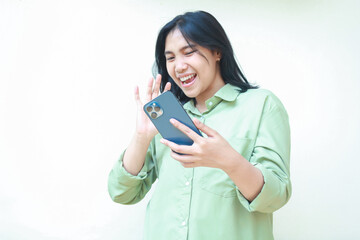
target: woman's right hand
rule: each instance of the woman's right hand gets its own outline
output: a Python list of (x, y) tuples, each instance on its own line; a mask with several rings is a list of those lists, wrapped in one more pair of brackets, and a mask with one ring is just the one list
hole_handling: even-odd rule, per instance
[[(137, 85), (134, 93), (137, 106), (137, 116), (136, 129), (136, 133), (139, 137), (144, 138), (149, 141), (159, 132), (157, 130), (151, 121), (145, 113), (143, 109), (144, 104), (141, 100), (139, 94), (139, 88)], [(154, 86), (153, 88), (154, 78), (149, 79), (146, 92), (145, 103), (149, 102), (155, 98), (159, 95), (160, 86), (161, 82), (161, 74), (157, 74)], [(171, 86), (171, 82), (169, 82), (165, 85), (164, 92), (170, 90)]]

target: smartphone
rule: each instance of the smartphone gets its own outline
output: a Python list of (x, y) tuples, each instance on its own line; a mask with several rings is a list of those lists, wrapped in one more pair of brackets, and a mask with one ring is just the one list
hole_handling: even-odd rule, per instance
[(160, 95), (144, 105), (144, 110), (146, 114), (160, 133), (162, 137), (177, 144), (182, 145), (193, 145), (193, 140), (172, 125), (169, 120), (173, 118), (182, 123), (190, 128), (195, 132), (201, 136), (202, 136), (200, 132), (196, 127), (190, 117), (186, 112), (179, 101), (174, 95), (171, 91), (166, 91)]

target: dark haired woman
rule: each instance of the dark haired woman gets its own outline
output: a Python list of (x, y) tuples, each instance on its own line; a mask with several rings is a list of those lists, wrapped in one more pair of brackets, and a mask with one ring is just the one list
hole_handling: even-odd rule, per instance
[(183, 103), (186, 110), (205, 137), (200, 136), (174, 119), (172, 124), (193, 139), (194, 144), (190, 146), (178, 145), (161, 138), (152, 124), (143, 112), (138, 88), (134, 91), (138, 107), (136, 131), (129, 145), (113, 168), (109, 176), (109, 193), (114, 201), (124, 204), (134, 204), (142, 199), (157, 179), (157, 185), (147, 209), (144, 238), (160, 240), (183, 239), (205, 240), (260, 239), (273, 239), (272, 213), (287, 202), (291, 194), (291, 185), (289, 177), (290, 135), (287, 113), (280, 101), (269, 91), (257, 88), (249, 84), (236, 63), (231, 45), (222, 27), (211, 14), (200, 11), (177, 16), (160, 30), (156, 45), (156, 63), (158, 74), (155, 81), (151, 79), (148, 84), (146, 102), (158, 96), (158, 92), (171, 90)]

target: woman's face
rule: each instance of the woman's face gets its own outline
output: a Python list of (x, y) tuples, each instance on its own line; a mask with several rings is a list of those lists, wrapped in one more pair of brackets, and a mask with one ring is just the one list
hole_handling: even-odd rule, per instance
[(198, 103), (203, 103), (210, 98), (225, 84), (221, 76), (220, 71), (219, 62), (221, 57), (220, 53), (211, 51), (192, 42), (191, 41), (187, 42), (179, 30), (175, 29), (168, 34), (165, 43), (165, 51), (166, 65), (168, 73), (178, 86), (182, 89), (186, 96), (196, 99)]

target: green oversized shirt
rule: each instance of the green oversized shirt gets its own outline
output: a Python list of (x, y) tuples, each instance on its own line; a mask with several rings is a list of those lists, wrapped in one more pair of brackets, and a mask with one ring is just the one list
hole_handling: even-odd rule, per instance
[(124, 169), (122, 165), (123, 153), (109, 175), (108, 187), (111, 198), (116, 202), (124, 204), (133, 204), (139, 202), (149, 190), (157, 178), (157, 184), (147, 208), (144, 235), (144, 240), (236, 240), (268, 240), (273, 239), (273, 212), (281, 207), (289, 200), (291, 193), (291, 185), (289, 177), (290, 143), (290, 131), (287, 113), (279, 99), (269, 91), (261, 89), (251, 89), (244, 93), (239, 93), (238, 88), (226, 83), (212, 98), (206, 100), (207, 111), (201, 114), (191, 100), (183, 106), (192, 118), (197, 118), (204, 123), (219, 133), (230, 143), (232, 147), (261, 171), (264, 177), (264, 185), (258, 196), (250, 204), (244, 197), (226, 173), (219, 169), (205, 167), (185, 168), (178, 162), (170, 157), (170, 149), (158, 141), (162, 138), (159, 134), (155, 136), (150, 145), (147, 152), (144, 166), (137, 176), (133, 176)]

